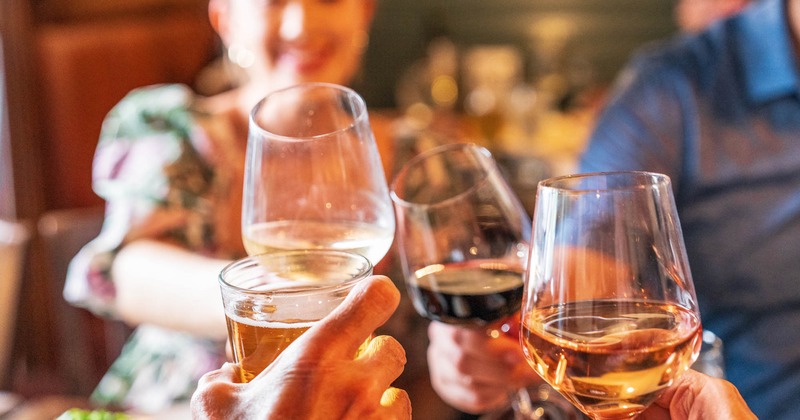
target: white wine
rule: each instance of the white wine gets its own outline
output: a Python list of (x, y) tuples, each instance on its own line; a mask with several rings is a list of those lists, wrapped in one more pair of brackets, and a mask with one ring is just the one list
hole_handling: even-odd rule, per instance
[(331, 249), (354, 252), (368, 258), (373, 265), (380, 261), (388, 251), (392, 243), (394, 234), (393, 230), (371, 224), (351, 222), (345, 223), (288, 220), (284, 221), (261, 223), (250, 226), (244, 234), (244, 246), (249, 255), (253, 255), (280, 250), (309, 249)]
[(628, 301), (582, 301), (548, 307), (532, 312), (523, 320), (522, 333), (526, 358), (537, 373), (584, 411), (600, 419), (617, 419), (630, 418), (642, 411), (679, 375), (688, 369), (696, 358), (701, 344), (701, 324), (695, 314), (681, 307), (657, 302), (632, 300)]

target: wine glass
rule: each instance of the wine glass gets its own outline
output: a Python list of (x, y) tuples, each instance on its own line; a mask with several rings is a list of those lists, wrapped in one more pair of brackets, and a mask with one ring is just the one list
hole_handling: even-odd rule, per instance
[(477, 327), (490, 327), (517, 313), (521, 305), (523, 273), (528, 252), (530, 221), (522, 206), (502, 177), (488, 149), (471, 144), (452, 144), (435, 148), (412, 159), (398, 173), (392, 184), (391, 194), (398, 221), (398, 245), (407, 286), (416, 310), (424, 317), (446, 323)]
[(375, 265), (385, 256), (394, 239), (395, 220), (386, 180), (364, 100), (355, 91), (342, 86), (324, 83), (304, 83), (270, 93), (253, 108), (250, 117), (245, 169), (242, 217), (242, 233), (246, 251), (252, 255), (278, 250), (305, 249), (333, 249), (351, 251), (364, 255)]
[(392, 183), (391, 192), (398, 223), (398, 249), (409, 295), (418, 313), (431, 320), (485, 330), (493, 338), (505, 333), (518, 340), (519, 312), (523, 290), (523, 274), (529, 249), (530, 220), (524, 208), (505, 180), (488, 150), (472, 144), (450, 144), (431, 149), (410, 160), (399, 172)]
[(618, 419), (634, 417), (646, 409), (674, 380), (691, 366), (700, 349), (702, 330), (696, 297), (669, 178), (665, 175), (643, 172), (614, 172), (557, 177), (539, 183), (535, 208), (531, 253), (522, 308), (521, 340), (526, 358), (536, 372), (574, 404), (593, 419)]

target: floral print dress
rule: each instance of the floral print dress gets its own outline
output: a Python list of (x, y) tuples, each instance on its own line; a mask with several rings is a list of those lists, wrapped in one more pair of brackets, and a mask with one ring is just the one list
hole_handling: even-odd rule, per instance
[[(195, 107), (196, 97), (188, 87), (181, 85), (157, 85), (133, 91), (111, 110), (104, 122), (93, 165), (93, 188), (106, 202), (105, 221), (100, 235), (81, 250), (70, 264), (64, 296), (73, 305), (84, 307), (102, 316), (114, 317), (115, 286), (111, 273), (111, 266), (118, 249), (134, 239), (149, 238), (168, 241), (205, 255), (231, 259), (243, 256), (240, 249), (224, 249), (218, 237), (224, 233), (215, 231), (215, 218), (233, 214), (231, 201), (237, 199), (236, 174), (243, 164), (245, 141), (236, 137), (228, 119), (205, 113)], [(91, 396), (95, 401), (106, 406), (145, 413), (162, 410), (176, 401), (189, 399), (201, 375), (218, 367), (225, 361), (224, 342), (217, 342), (151, 325), (142, 325), (136, 329)]]

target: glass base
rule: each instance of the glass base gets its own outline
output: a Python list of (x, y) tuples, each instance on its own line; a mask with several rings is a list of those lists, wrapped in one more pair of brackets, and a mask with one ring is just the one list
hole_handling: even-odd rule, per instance
[(546, 384), (521, 389), (512, 400), (511, 405), (500, 410), (482, 415), (479, 420), (585, 420), (589, 418), (550, 386)]

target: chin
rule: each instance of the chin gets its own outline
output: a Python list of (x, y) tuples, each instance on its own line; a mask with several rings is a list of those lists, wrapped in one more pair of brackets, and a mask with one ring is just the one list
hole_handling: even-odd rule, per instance
[(347, 85), (350, 79), (342, 72), (340, 68), (320, 67), (316, 67), (314, 68), (309, 68), (297, 69), (292, 73), (286, 75), (288, 79), (294, 80), (296, 83), (305, 82), (320, 82), (337, 84), (342, 85)]

